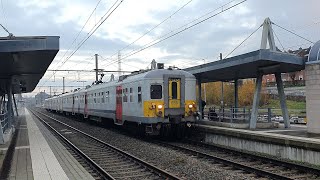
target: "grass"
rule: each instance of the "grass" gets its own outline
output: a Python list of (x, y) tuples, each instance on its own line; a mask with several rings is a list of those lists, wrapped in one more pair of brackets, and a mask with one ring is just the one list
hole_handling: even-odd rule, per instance
[[(287, 108), (290, 109), (296, 109), (305, 110), (306, 108), (306, 102), (300, 102), (289, 100), (285, 101), (287, 102)], [(279, 100), (270, 99), (269, 102), (269, 104), (261, 106), (263, 107), (261, 108), (266, 108), (270, 107), (268, 108), (281, 109)]]
[[(288, 110), (289, 116), (294, 116), (305, 117), (306, 115), (306, 102), (297, 102), (299, 101), (286, 100), (286, 102)], [(282, 113), (279, 100), (270, 99), (269, 102), (269, 104), (265, 105), (259, 108), (272, 108), (272, 114), (277, 115), (282, 115)]]

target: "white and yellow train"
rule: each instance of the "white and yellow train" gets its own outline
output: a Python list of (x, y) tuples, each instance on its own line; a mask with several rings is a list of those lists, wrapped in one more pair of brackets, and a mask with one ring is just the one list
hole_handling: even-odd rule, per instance
[(45, 108), (51, 111), (60, 112), (69, 115), (80, 116), (89, 120), (97, 121), (101, 122), (111, 120), (118, 125), (133, 125), (139, 127), (138, 130), (148, 134), (154, 135), (172, 133), (172, 131), (177, 131), (182, 132), (189, 129), (195, 121), (197, 116), (196, 99), (196, 78), (191, 74), (183, 70), (171, 69), (156, 69), (144, 72), (137, 72), (123, 77), (118, 81), (114, 81), (93, 85), (84, 89), (80, 89), (75, 91), (50, 98), (45, 100)]

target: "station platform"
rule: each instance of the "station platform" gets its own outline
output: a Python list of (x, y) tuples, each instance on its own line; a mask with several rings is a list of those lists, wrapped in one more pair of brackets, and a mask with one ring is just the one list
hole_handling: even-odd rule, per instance
[(311, 134), (307, 133), (307, 125), (298, 125), (292, 124), (290, 128), (284, 128), (284, 124), (279, 124), (278, 128), (250, 130), (251, 129), (239, 129), (209, 125), (208, 126), (207, 120), (201, 120), (195, 126), (196, 130), (201, 133), (200, 139), (207, 143), (228, 147), (234, 149), (274, 156), (276, 158), (281, 158), (310, 164), (319, 165), (320, 163), (320, 134)]
[(68, 179), (94, 179), (82, 166), (68, 151), (50, 131), (26, 109), (22, 109), (23, 114), (20, 113), (19, 120), (15, 136), (13, 136), (12, 141), (15, 145), (11, 148), (0, 147), (6, 154), (1, 169), (1, 175), (0, 179), (21, 180), (29, 179), (42, 180), (57, 179), (61, 180)]

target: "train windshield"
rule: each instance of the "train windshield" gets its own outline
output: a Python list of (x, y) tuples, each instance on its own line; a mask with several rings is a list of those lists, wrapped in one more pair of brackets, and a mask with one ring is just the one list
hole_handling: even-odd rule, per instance
[(162, 99), (162, 85), (151, 85), (150, 90), (151, 95), (151, 99)]

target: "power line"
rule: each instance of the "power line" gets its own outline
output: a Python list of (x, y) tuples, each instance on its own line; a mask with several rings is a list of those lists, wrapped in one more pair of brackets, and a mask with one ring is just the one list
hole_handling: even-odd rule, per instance
[[(201, 16), (183, 25), (165, 34), (146, 44), (143, 47), (147, 46), (167, 36), (171, 34), (175, 31), (177, 31), (184, 28), (193, 23), (198, 21), (199, 20), (220, 9), (224, 9), (222, 8), (230, 4), (236, 0), (233, 0), (226, 3), (219, 7), (213, 10), (208, 12)], [(134, 49), (133, 51), (132, 51), (126, 54), (129, 54), (135, 51)]]
[(95, 12), (101, 1), (102, 0), (99, 0), (95, 7), (89, 16), (84, 24), (81, 29), (76, 36), (67, 50), (64, 54), (60, 59), (59, 61), (61, 61), (66, 55), (76, 41), (82, 32), (84, 28), (87, 24), (91, 18), (94, 12)]
[[(87, 36), (88, 37), (86, 37), (79, 43), (77, 48), (71, 53), (72, 54), (68, 56), (60, 67), (68, 61), (82, 46), (96, 31), (111, 15), (120, 5), (123, 1), (124, 0), (121, 0), (116, 6), (116, 3), (120, 0), (117, 0), (108, 10), (100, 20), (90, 31)], [(112, 8), (115, 6), (115, 7), (113, 10)], [(99, 25), (97, 25), (98, 23)], [(100, 21), (100, 24), (99, 23)]]
[(223, 9), (219, 12), (204, 19), (181, 30), (157, 42), (150, 45), (135, 52), (125, 56), (125, 57), (121, 58), (124, 59), (140, 52), (144, 50), (161, 42), (166, 40), (179, 34), (189, 29), (206, 21), (224, 12), (243, 3), (248, 0), (244, 0), (240, 2), (225, 9)]
[(278, 27), (284, 30), (297, 36), (300, 37), (300, 38), (305, 40), (309, 42), (314, 44), (315, 43), (299, 35), (294, 32), (287, 29), (281, 26), (276, 24), (273, 22), (271, 23)]
[[(176, 14), (180, 11), (186, 6), (194, 0), (190, 0), (178, 9), (163, 20), (159, 23), (150, 29), (142, 35), (129, 44), (124, 47), (120, 50), (118, 51), (122, 51), (130, 46), (134, 44), (142, 38), (158, 27), (162, 24), (166, 22), (166, 21), (170, 19)], [(116, 52), (116, 53), (110, 56), (109, 58), (113, 57), (113, 56), (118, 54), (118, 52)]]
[[(151, 41), (156, 43), (154, 43), (150, 44), (150, 42), (142, 48), (132, 53), (129, 53), (121, 58), (120, 60), (122, 60), (140, 52), (151, 47), (164, 41), (181, 33), (189, 29), (206, 21), (214, 17), (239, 5), (243, 3), (248, 0), (244, 0), (242, 1), (237, 3), (231, 6), (224, 9), (223, 7), (224, 7), (232, 2), (234, 1), (232, 1), (227, 3), (223, 5), (211, 12), (204, 15), (197, 19), (197, 20), (213, 12), (221, 8), (223, 8), (219, 12), (214, 14), (191, 25), (168, 36), (161, 39), (163, 36), (160, 38), (153, 41)], [(183, 27), (189, 24), (190, 24), (196, 20), (190, 22), (185, 25), (181, 26)], [(112, 63), (115, 63), (119, 61), (116, 61)], [(182, 27), (178, 28), (176, 29), (182, 29), (180, 28)], [(109, 65), (112, 64), (111, 62)], [(169, 34), (171, 33), (166, 33)], [(157, 42), (155, 42), (156, 40)]]
[[(93, 27), (85, 38), (79, 43), (77, 48), (69, 55), (57, 69), (61, 68), (74, 54), (78, 51), (81, 47), (96, 31), (111, 15), (120, 5), (123, 1), (123, 0), (119, 1), (121, 2), (117, 4), (117, 2), (120, 0), (117, 0), (108, 10), (101, 18), (99, 22)], [(53, 75), (55, 75), (56, 72), (54, 72), (54, 73), (44, 84), (50, 79), (51, 79)], [(112, 7), (116, 6), (115, 7), (115, 8)], [(100, 21), (100, 25), (99, 23)]]
[[(235, 1), (236, 0), (232, 0), (225, 4), (199, 17), (183, 25), (178, 28), (176, 28), (176, 29), (169, 32), (163, 35), (148, 43), (143, 46), (143, 47), (151, 44), (155, 42), (160, 39), (161, 39), (165, 37), (173, 32), (183, 28), (184, 27), (185, 27), (190, 24), (192, 24), (192, 23), (197, 21), (202, 18), (214, 12), (219, 9), (224, 7), (225, 6), (230, 4), (231, 3)], [(169, 16), (170, 17), (180, 11), (183, 8), (179, 8), (178, 10)], [(107, 65), (108, 66), (112, 64), (117, 62), (117, 60), (115, 60), (115, 61)], [(115, 55), (119, 53), (118, 52), (109, 57), (110, 58)], [(135, 51), (135, 50), (130, 51), (132, 52), (126, 53), (129, 54)], [(183, 6), (182, 7), (186, 6), (189, 2)], [(166, 20), (168, 18), (167, 16)], [(157, 24), (156, 26), (158, 26)]]

